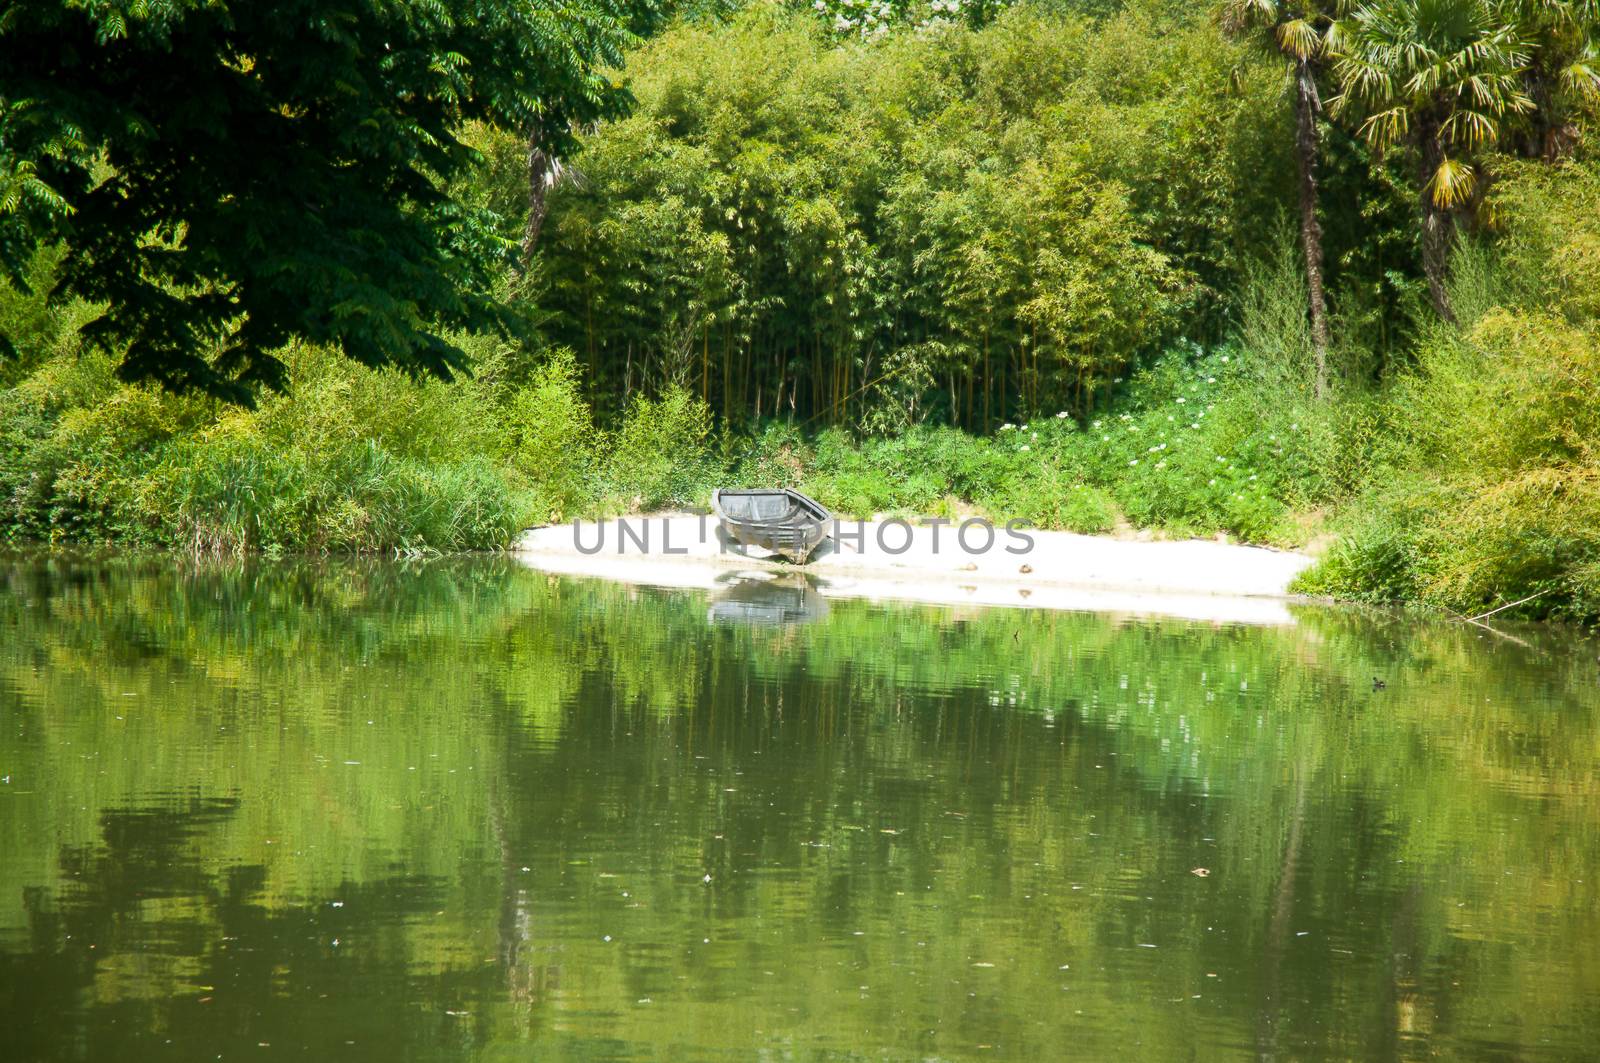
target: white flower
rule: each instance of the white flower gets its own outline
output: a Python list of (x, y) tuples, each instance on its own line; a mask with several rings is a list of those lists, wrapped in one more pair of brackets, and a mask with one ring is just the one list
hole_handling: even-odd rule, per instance
[(1220, 358), (1221, 362), (1225, 363), (1229, 363), (1229, 357), (1225, 355)]
[(1209, 384), (1216, 384), (1216, 377), (1208, 377), (1206, 381)]
[(1191, 423), (1189, 427), (1196, 430), (1201, 426), (1197, 423)]
[(1102, 440), (1108, 442), (1112, 438), (1108, 435), (1102, 435)]
[(1186, 398), (1179, 396), (1175, 401), (1180, 404), (1186, 403)]
[(1012, 430), (1016, 427), (1010, 423), (1006, 423), (1000, 426), (1000, 431), (1005, 431)]
[(1028, 452), (1031, 448), (1025, 444), (1018, 448), (1020, 452)]
[(1213, 486), (1217, 483), (1215, 478), (1211, 478), (1208, 482), (1208, 486)]
[(1059, 411), (1056, 416), (1057, 419), (1064, 419), (1068, 417), (1068, 411)]
[(1133, 459), (1128, 462), (1129, 467), (1136, 466), (1138, 463), (1138, 459)]

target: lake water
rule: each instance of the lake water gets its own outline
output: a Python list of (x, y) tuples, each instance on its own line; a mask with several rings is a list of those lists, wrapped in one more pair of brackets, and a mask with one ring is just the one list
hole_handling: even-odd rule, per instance
[(1295, 607), (1295, 624), (1256, 627), (1072, 613), (958, 610), (821, 599), (796, 590), (663, 591), (543, 575), (504, 559), (193, 567), (170, 560), (10, 560), (0, 575), (0, 1058), (111, 1060), (891, 1059), (1592, 1058), (1600, 1041), (1600, 663), (1591, 642), (1513, 626), (1502, 635), (1385, 612)]

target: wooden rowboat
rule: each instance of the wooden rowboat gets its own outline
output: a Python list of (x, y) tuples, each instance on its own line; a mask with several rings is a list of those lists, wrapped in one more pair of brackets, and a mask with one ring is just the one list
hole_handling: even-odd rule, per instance
[(759, 547), (780, 555), (796, 563), (805, 563), (817, 546), (828, 536), (833, 517), (821, 504), (793, 489), (726, 489), (713, 492), (712, 503), (727, 537), (742, 545)]

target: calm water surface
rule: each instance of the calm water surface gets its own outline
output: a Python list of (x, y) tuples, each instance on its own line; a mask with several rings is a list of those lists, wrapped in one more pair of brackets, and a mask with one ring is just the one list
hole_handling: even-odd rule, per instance
[(733, 588), (723, 597), (548, 577), (507, 561), (194, 567), (164, 561), (9, 560), (0, 566), (0, 1056), (8, 1060), (528, 1059), (1593, 1058), (1600, 1038), (1600, 676), (1594, 645), (1526, 629), (1507, 637), (1385, 614), (1306, 608), (1284, 627), (877, 605)]

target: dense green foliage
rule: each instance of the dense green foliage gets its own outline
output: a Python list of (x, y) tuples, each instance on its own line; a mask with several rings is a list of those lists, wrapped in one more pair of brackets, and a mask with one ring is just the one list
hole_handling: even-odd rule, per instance
[(637, 110), (586, 139), (575, 178), (552, 191), (532, 298), (552, 315), (546, 336), (577, 351), (599, 395), (682, 383), (734, 420), (775, 415), (894, 428), (930, 418), (980, 432), (1037, 411), (1086, 411), (1129, 366), (1183, 332), (1217, 335), (1248, 258), (1268, 248), (1288, 182), (1273, 77), (1262, 69), (1229, 84), (1235, 56), (1207, 25), (1125, 14), (1103, 24), (1021, 8), (977, 33), (948, 27), (893, 38), (878, 46), (835, 46), (808, 24), (758, 10), (726, 27), (684, 28), (635, 53)]
[(462, 210), (447, 189), (477, 158), (460, 137), (466, 122), (483, 121), (560, 148), (571, 143), (571, 124), (618, 114), (627, 95), (597, 68), (621, 61), (626, 11), (609, 0), (492, 5), (446, 0), (417, 4), (367, 0), (292, 0), (272, 3), (151, 0), (64, 4), (54, 0), (13, 0), (0, 9), (0, 259), (16, 281), (37, 242), (62, 243), (72, 251), (52, 279), (56, 293), (106, 305), (88, 333), (117, 354), (118, 375), (244, 399), (285, 379), (278, 351), (293, 340), (332, 345), (361, 364), (448, 376), (468, 363), (449, 329), (509, 331), (516, 318), (492, 292), (496, 262), (506, 258), (493, 221)]
[[(633, 9), (634, 25), (658, 34), (626, 57), (635, 109), (572, 136), (546, 163), (533, 256), (496, 277), (500, 309), (538, 322), (515, 341), (441, 332), (476, 375), (452, 384), (339, 362), (329, 344), (290, 344), (272, 355), (286, 366), (291, 396), (272, 396), (257, 411), (115, 380), (119, 353), (86, 348), (78, 329), (98, 307), (84, 300), (44, 298), (80, 265), (67, 246), (35, 248), (23, 269), (33, 291), (0, 285), (0, 325), (19, 357), (0, 364), (0, 534), (12, 539), (127, 541), (233, 551), (423, 549), (503, 546), (525, 523), (703, 502), (716, 483), (793, 483), (844, 513), (982, 514), (1098, 533), (1149, 528), (1270, 543), (1338, 542), (1304, 586), (1341, 595), (1432, 602), (1468, 614), (1537, 594), (1522, 611), (1600, 618), (1600, 172), (1586, 138), (1594, 127), (1594, 11), (1585, 5), (1438, 2), (1367, 9), (1365, 26), (1274, 6), (1276, 48), (1225, 34), (1206, 14), (1149, 2), (1093, 13), (1082, 5), (940, 10), (884, 7), (878, 25), (839, 27), (839, 12), (713, 6), (662, 24), (663, 7)], [(476, 123), (461, 134), (480, 163), (450, 188), (457, 216), (481, 219), (486, 241), (513, 248), (527, 231), (529, 142)], [(1398, 89), (1417, 71), (1368, 66), (1396, 57), (1376, 34), (1428, 31), (1438, 76), (1473, 78), (1474, 64), (1523, 64), (1494, 113), (1455, 101), (1447, 113)], [(1291, 88), (1319, 78), (1338, 113), (1314, 111), (1329, 338), (1324, 347), (1309, 316), (1304, 213), (1293, 226), (1304, 118)], [(1462, 170), (1446, 196), (1415, 120), (1440, 122), (1434, 141)], [(1298, 23), (1321, 35), (1306, 70), (1279, 37)], [(1465, 39), (1500, 33), (1498, 58)]]
[(179, 546), (206, 552), (285, 551), (453, 550), (498, 547), (531, 523), (599, 508), (683, 504), (706, 495), (716, 467), (707, 450), (710, 412), (685, 394), (634, 403), (612, 437), (594, 427), (567, 364), (557, 360), (524, 379), (507, 360), (509, 348), (478, 347), (474, 380), (449, 384), (359, 367), (314, 348), (286, 354), (293, 394), (267, 397), (252, 410), (117, 382), (109, 359), (94, 352), (54, 358), (0, 397), (0, 525), (9, 539), (133, 543)]
[(1463, 611), (1538, 593), (1541, 606), (1593, 619), (1600, 612), (1600, 300), (1600, 169), (1571, 166), (1554, 172), (1532, 167), (1516, 168), (1495, 199), (1507, 235), (1489, 252), (1481, 252), (1472, 276), (1459, 276), (1455, 299), (1464, 317), (1462, 330), (1435, 329), (1420, 342), (1415, 366), (1398, 375), (1385, 398), (1385, 432), (1372, 451), (1376, 469), (1351, 507), (1351, 528), (1306, 587), (1354, 596), (1427, 600)]

